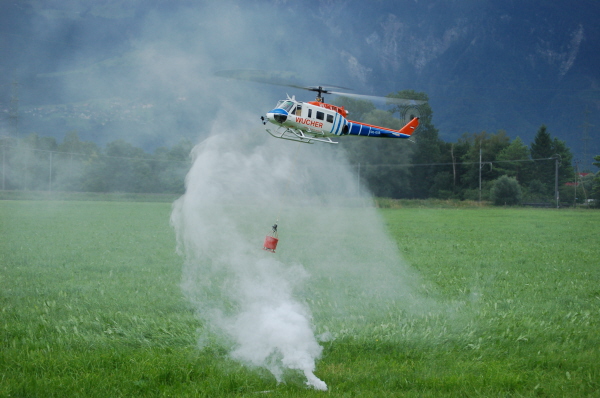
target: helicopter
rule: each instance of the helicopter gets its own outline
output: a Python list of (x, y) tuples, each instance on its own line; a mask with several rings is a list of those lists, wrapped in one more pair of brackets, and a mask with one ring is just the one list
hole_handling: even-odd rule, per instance
[[(217, 71), (217, 76), (285, 86), (317, 92), (316, 101), (306, 102), (299, 101), (293, 96), (279, 101), (274, 108), (261, 117), (264, 126), (271, 122), (277, 129), (266, 128), (267, 133), (276, 138), (310, 144), (317, 142), (332, 144), (338, 144), (331, 138), (343, 136), (356, 136), (409, 139), (419, 126), (419, 117), (418, 106), (426, 101), (397, 98), (379, 97), (334, 91), (329, 88), (350, 89), (333, 86), (310, 86), (306, 87), (288, 83), (285, 76), (269, 74), (260, 71), (246, 70)], [(374, 100), (385, 100), (389, 103), (402, 106), (405, 125), (398, 130), (368, 124), (347, 119), (348, 111), (342, 106), (338, 106), (326, 103), (323, 94), (362, 98)]]

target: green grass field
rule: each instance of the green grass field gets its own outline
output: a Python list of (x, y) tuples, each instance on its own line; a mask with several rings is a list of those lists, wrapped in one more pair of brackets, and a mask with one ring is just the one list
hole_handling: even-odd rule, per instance
[(306, 389), (300, 376), (291, 373), (279, 386), (267, 370), (246, 367), (229, 359), (225, 349), (213, 343), (200, 350), (196, 342), (201, 325), (180, 289), (182, 259), (175, 254), (175, 236), (168, 223), (172, 205), (165, 203), (0, 200), (0, 396), (22, 397), (217, 396), (404, 396), (409, 397), (470, 396), (600, 396), (600, 211), (479, 208), (408, 208), (379, 210), (404, 259), (419, 273), (435, 299), (449, 310), (447, 314), (424, 314), (400, 321), (388, 307), (387, 322), (322, 343), (324, 350), (315, 374), (329, 385), (328, 393)]

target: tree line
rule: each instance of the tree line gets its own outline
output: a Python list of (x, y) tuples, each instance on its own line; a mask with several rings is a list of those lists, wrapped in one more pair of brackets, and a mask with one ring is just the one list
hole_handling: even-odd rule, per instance
[(183, 193), (185, 176), (191, 164), (190, 155), (193, 144), (185, 139), (171, 148), (160, 147), (151, 154), (123, 140), (118, 140), (108, 143), (104, 149), (92, 142), (80, 140), (77, 131), (69, 131), (60, 144), (52, 137), (43, 137), (33, 133), (22, 139), (8, 138), (0, 139), (2, 162), (2, 190), (29, 190), (91, 192), (173, 193)]

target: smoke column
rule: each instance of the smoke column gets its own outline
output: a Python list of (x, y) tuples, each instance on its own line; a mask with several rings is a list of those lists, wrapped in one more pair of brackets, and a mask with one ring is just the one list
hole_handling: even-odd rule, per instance
[[(171, 222), (176, 232), (178, 249), (185, 259), (182, 286), (208, 331), (231, 347), (230, 356), (242, 362), (266, 368), (281, 382), (287, 369), (305, 373), (307, 386), (326, 391), (326, 384), (314, 375), (315, 365), (322, 352), (317, 336), (317, 329), (334, 334), (341, 326), (327, 323), (332, 319), (364, 319), (365, 307), (381, 300), (398, 300), (409, 294), (406, 271), (400, 263), (395, 244), (388, 239), (382, 224), (368, 198), (359, 196), (356, 177), (340, 155), (342, 149), (328, 145), (309, 145), (273, 139), (262, 131), (242, 132), (223, 125), (214, 127), (218, 132), (193, 149), (194, 162), (186, 178), (186, 193), (174, 203)], [(276, 254), (262, 250), (263, 240), (279, 217), (279, 242)]]

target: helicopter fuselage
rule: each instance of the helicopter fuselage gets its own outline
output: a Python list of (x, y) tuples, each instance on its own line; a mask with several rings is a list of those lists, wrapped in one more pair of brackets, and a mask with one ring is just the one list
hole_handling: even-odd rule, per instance
[(348, 135), (395, 138), (409, 138), (419, 124), (418, 117), (412, 120), (400, 130), (391, 129), (348, 120), (346, 117), (348, 113), (344, 108), (318, 101), (308, 102), (301, 102), (291, 98), (279, 101), (275, 108), (267, 113), (266, 120), (284, 129), (283, 133), (274, 134), (268, 130), (271, 135), (281, 138), (304, 142), (319, 141), (334, 143), (329, 137)]

